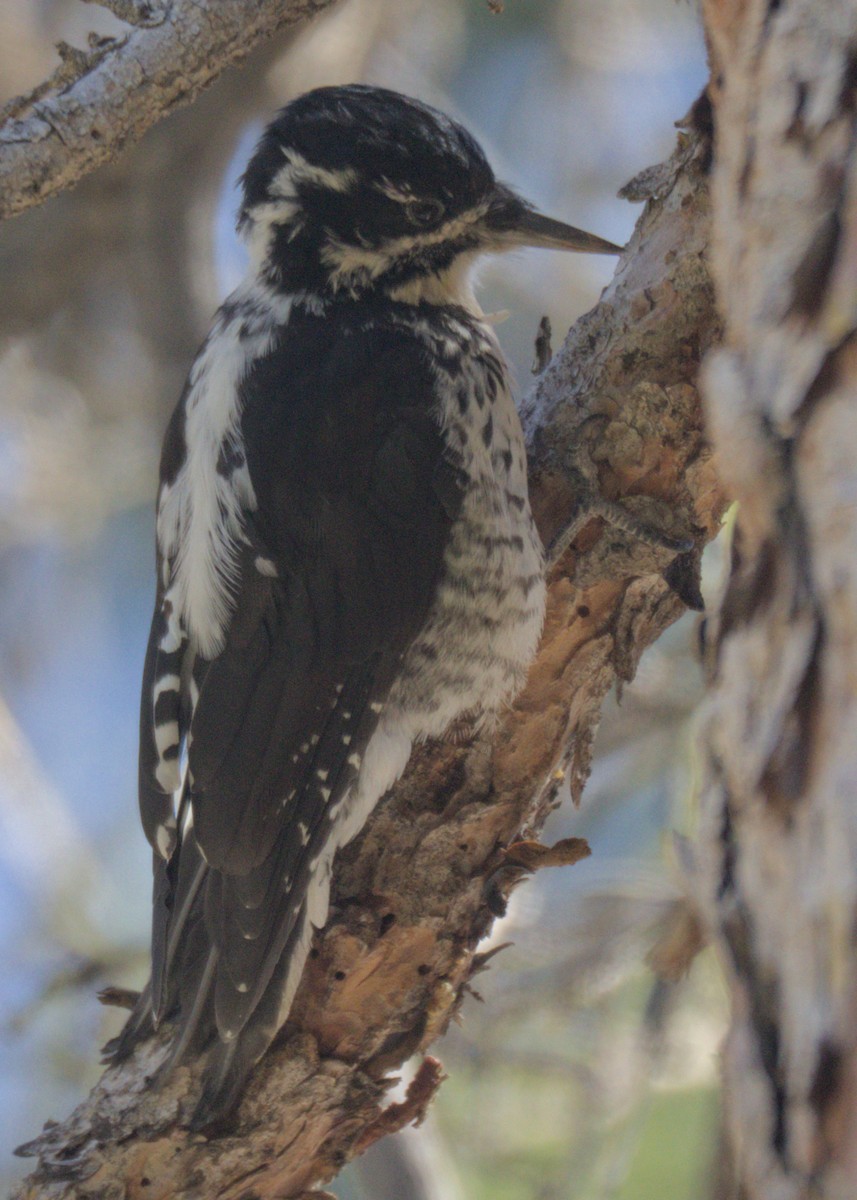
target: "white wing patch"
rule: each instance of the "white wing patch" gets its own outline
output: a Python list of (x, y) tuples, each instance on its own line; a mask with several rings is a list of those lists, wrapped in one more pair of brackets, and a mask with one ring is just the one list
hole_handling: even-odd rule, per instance
[[(240, 430), (241, 411), (239, 386), (255, 360), (267, 353), (277, 330), (288, 322), (291, 301), (268, 290), (254, 280), (244, 284), (227, 300), (190, 372), (185, 414), (186, 458), (175, 480), (162, 488), (158, 510), (157, 532), (161, 554), (171, 565), (172, 590), (177, 613), (187, 629), (194, 648), (207, 658), (214, 657), (222, 648), (237, 581), (238, 548), (243, 529), (243, 512), (255, 510), (256, 502), (246, 464)], [(228, 472), (218, 468), (224, 457), (235, 465)]]

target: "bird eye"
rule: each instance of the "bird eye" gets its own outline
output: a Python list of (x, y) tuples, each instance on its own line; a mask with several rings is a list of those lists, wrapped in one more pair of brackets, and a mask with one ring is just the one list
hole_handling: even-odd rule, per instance
[(440, 201), (433, 199), (429, 200), (414, 200), (409, 202), (406, 207), (407, 216), (411, 223), (417, 226), (424, 227), (436, 222), (444, 213), (444, 206)]

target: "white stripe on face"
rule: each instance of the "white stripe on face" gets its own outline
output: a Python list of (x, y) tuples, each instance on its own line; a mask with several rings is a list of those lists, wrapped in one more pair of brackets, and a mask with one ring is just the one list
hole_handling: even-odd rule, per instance
[(365, 247), (343, 242), (331, 234), (320, 252), (322, 261), (330, 270), (331, 286), (336, 289), (369, 282), (383, 274), (397, 261), (411, 257), (437, 246), (456, 241), (475, 227), (488, 210), (488, 202), (485, 201), (451, 218), (435, 229), (407, 234), (385, 242), (376, 247)]

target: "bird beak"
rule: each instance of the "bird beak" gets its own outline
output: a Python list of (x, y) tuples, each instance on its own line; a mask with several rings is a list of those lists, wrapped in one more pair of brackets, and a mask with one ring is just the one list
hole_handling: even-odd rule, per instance
[(512, 243), (521, 246), (560, 249), (584, 253), (617, 254), (622, 253), (622, 248), (600, 237), (546, 216), (534, 210), (526, 210), (511, 232)]
[(558, 249), (584, 253), (619, 254), (624, 249), (600, 237), (541, 214), (503, 185), (498, 185), (495, 197), (482, 223), (492, 249), (503, 250), (519, 247), (536, 247)]

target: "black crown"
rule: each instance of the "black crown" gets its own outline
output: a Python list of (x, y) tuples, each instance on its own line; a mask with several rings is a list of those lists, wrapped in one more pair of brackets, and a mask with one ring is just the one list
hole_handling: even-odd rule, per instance
[(413, 280), (442, 276), (461, 255), (505, 249), (518, 245), (537, 245), (610, 254), (619, 249), (606, 241), (539, 215), (506, 186), (497, 182), (480, 146), (461, 125), (430, 106), (389, 90), (361, 85), (321, 88), (303, 95), (282, 109), (263, 135), (243, 177), (243, 200), (239, 214), (239, 229), (248, 237), (256, 262), (270, 286), (291, 292), (362, 294), (373, 290), (391, 295)]

